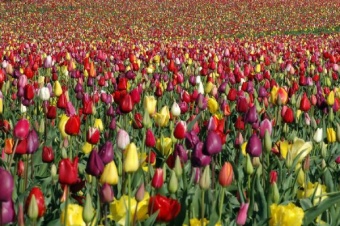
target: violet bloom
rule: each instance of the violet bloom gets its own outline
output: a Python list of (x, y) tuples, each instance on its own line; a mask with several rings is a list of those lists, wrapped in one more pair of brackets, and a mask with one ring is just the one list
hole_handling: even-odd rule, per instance
[(9, 172), (4, 169), (0, 167), (0, 185), (1, 183), (0, 190), (0, 202), (7, 202), (11, 200), (12, 198), (12, 194), (14, 187), (14, 181), (12, 176)]
[(181, 162), (185, 164), (186, 163), (188, 159), (188, 155), (187, 150), (185, 150), (184, 146), (182, 144), (176, 143), (175, 145), (175, 149), (174, 151), (175, 159), (178, 155)]
[(262, 145), (261, 141), (258, 136), (254, 133), (250, 138), (246, 146), (246, 151), (250, 156), (255, 157), (259, 157), (262, 153)]
[(264, 138), (266, 130), (268, 130), (268, 131), (271, 136), (272, 132), (272, 124), (270, 120), (268, 119), (264, 119), (260, 124), (260, 137), (263, 138)]
[(268, 96), (268, 93), (266, 89), (262, 86), (259, 88), (258, 97), (263, 98)]
[(32, 154), (36, 152), (38, 150), (39, 146), (39, 137), (35, 130), (33, 129), (29, 131), (27, 138), (27, 154)]
[(67, 104), (66, 111), (66, 115), (70, 117), (71, 116), (72, 116), (76, 115), (76, 111), (71, 101), (68, 101)]
[(220, 137), (216, 132), (212, 131), (210, 131), (207, 136), (206, 140), (205, 141), (204, 153), (210, 156), (218, 153), (221, 152), (222, 148), (222, 142)]
[(111, 142), (109, 141), (108, 141), (102, 146), (101, 146), (98, 154), (102, 161), (105, 165), (112, 161), (114, 156), (113, 146)]
[(258, 119), (258, 115), (256, 110), (256, 106), (254, 104), (252, 107), (251, 106), (247, 112), (246, 112), (244, 120), (245, 122), (251, 124), (256, 123)]
[(220, 93), (224, 93), (226, 89), (228, 83), (226, 82), (224, 82), (219, 86), (218, 91)]
[(194, 148), (194, 149), (192, 153), (191, 158), (192, 166), (195, 167), (203, 167), (209, 165), (211, 161), (211, 157), (207, 155), (203, 154), (204, 143), (203, 142), (199, 142)]
[(198, 134), (193, 131), (189, 131), (191, 132), (187, 132), (185, 136), (185, 144), (187, 149), (193, 149), (198, 142), (200, 141), (197, 135)]
[(1, 212), (2, 216), (2, 225), (5, 225), (10, 223), (15, 222), (16, 214), (15, 215), (14, 202), (11, 200), (10, 200), (6, 202), (2, 202), (2, 208)]
[(99, 191), (100, 199), (102, 203), (109, 203), (113, 201), (114, 197), (114, 193), (112, 188), (109, 184), (105, 183), (104, 183), (100, 189)]
[(91, 153), (87, 162), (86, 172), (91, 175), (97, 177), (103, 172), (104, 168), (104, 164), (99, 155), (97, 151), (95, 150), (94, 149)]
[(200, 93), (198, 96), (197, 100), (196, 98), (196, 103), (198, 106), (200, 110), (205, 110), (207, 107), (207, 100), (204, 96), (204, 95)]

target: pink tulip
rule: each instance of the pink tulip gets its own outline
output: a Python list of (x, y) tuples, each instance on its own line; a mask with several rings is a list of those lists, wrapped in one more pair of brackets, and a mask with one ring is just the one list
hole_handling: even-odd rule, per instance
[(30, 124), (28, 120), (26, 119), (20, 119), (16, 124), (13, 130), (14, 135), (16, 139), (23, 140), (27, 138), (29, 132)]

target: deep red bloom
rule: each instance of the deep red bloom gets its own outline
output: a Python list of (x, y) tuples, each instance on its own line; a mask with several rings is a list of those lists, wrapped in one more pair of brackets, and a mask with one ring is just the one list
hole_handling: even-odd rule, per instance
[(24, 89), (24, 93), (25, 99), (30, 100), (32, 100), (34, 97), (34, 89), (33, 85), (29, 84), (26, 84), (25, 88)]
[(237, 90), (233, 88), (232, 87), (229, 91), (228, 96), (227, 94), (227, 99), (230, 101), (235, 101), (237, 97)]
[(78, 115), (75, 115), (71, 116), (68, 120), (65, 125), (65, 132), (69, 135), (78, 135), (80, 130), (80, 126), (81, 124), (80, 119)]
[(270, 172), (270, 184), (276, 183), (277, 181), (278, 174), (277, 171), (273, 170)]
[(54, 152), (52, 148), (53, 147), (48, 146), (44, 146), (42, 150), (42, 161), (45, 163), (51, 163), (54, 159)]
[(128, 113), (132, 111), (133, 109), (134, 104), (132, 100), (132, 98), (130, 94), (125, 94), (127, 95), (124, 95), (119, 103), (119, 109), (124, 113)]
[(310, 107), (311, 109), (311, 104), (309, 99), (308, 98), (306, 93), (305, 92), (301, 100), (300, 105), (300, 110), (301, 110), (305, 112), (309, 111)]
[(39, 218), (43, 216), (46, 211), (46, 209), (44, 197), (43, 193), (40, 188), (36, 187), (33, 187), (29, 194), (28, 198), (26, 199), (25, 206), (25, 212), (27, 213), (29, 205), (31, 201), (33, 194), (35, 197), (38, 208), (38, 216)]
[(59, 162), (58, 170), (59, 176), (59, 182), (62, 184), (71, 185), (76, 183), (78, 178), (78, 157), (76, 157), (72, 163), (71, 160), (69, 158), (63, 159)]
[(143, 128), (143, 123), (142, 125), (143, 118), (142, 114), (138, 113), (135, 113), (134, 116), (133, 124), (132, 124), (134, 129), (139, 129)]
[(97, 144), (99, 141), (100, 137), (100, 133), (98, 129), (93, 127), (90, 127), (88, 131), (87, 132), (86, 141), (91, 144)]
[(287, 123), (292, 123), (294, 120), (294, 113), (292, 109), (288, 107), (287, 108), (283, 114), (283, 121)]
[(65, 94), (63, 92), (59, 97), (57, 103), (57, 107), (62, 109), (66, 109), (67, 105), (67, 99)]
[(175, 218), (179, 214), (181, 207), (180, 203), (177, 200), (165, 197), (166, 196), (159, 195), (155, 195), (157, 196), (150, 197), (149, 204), (149, 215), (153, 214), (159, 210), (156, 221), (160, 222), (169, 222)]
[(46, 117), (49, 119), (54, 119), (56, 118), (57, 110), (56, 106), (51, 105), (49, 106), (48, 107)]

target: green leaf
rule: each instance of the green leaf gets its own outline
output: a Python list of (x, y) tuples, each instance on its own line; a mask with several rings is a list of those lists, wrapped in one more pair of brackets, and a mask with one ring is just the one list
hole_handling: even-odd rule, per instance
[(202, 114), (202, 112), (200, 112), (188, 125), (187, 127), (187, 131), (191, 131), (196, 122), (201, 118)]
[(304, 199), (300, 199), (300, 204), (304, 211), (313, 207), (313, 205), (310, 199), (308, 198)]
[(149, 217), (147, 220), (146, 219), (143, 225), (147, 226), (152, 225), (154, 225), (155, 222), (159, 212), (159, 210), (157, 211), (150, 216)]
[(338, 193), (329, 194), (328, 196), (329, 197), (324, 200), (318, 205), (311, 208), (306, 211), (305, 212), (304, 221), (303, 225), (308, 225), (311, 223), (320, 215), (325, 211), (334, 205), (340, 202), (340, 192), (336, 192)]

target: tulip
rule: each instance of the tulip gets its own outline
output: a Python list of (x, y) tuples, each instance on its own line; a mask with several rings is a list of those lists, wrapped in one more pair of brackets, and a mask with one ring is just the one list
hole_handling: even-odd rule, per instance
[(242, 203), (236, 218), (236, 224), (239, 225), (243, 225), (245, 224), (247, 219), (247, 215), (249, 204), (250, 203)]
[(219, 107), (219, 106), (215, 98), (209, 98), (207, 104), (208, 109), (211, 114), (215, 114), (218, 111)]
[[(196, 103), (200, 110), (205, 110), (207, 108), (208, 102), (206, 98), (205, 98), (203, 94), (199, 94), (197, 99), (196, 102)], [(212, 102), (213, 104), (211, 105), (214, 105), (214, 103)]]
[(24, 95), (25, 99), (30, 100), (32, 100), (34, 97), (34, 89), (33, 85), (29, 84), (26, 84), (24, 88)]
[(33, 154), (38, 150), (39, 146), (39, 138), (35, 130), (33, 129), (29, 131), (27, 138), (27, 154)]
[(46, 87), (42, 87), (39, 91), (39, 98), (44, 101), (46, 101), (50, 99), (50, 92), (48, 88)]
[(80, 128), (81, 124), (80, 119), (78, 115), (72, 115), (67, 121), (65, 124), (65, 132), (66, 134), (75, 136), (79, 134), (80, 130)]
[(92, 205), (92, 199), (90, 194), (88, 193), (87, 193), (85, 198), (85, 202), (82, 214), (83, 219), (86, 224), (92, 223), (91, 222), (95, 214), (95, 211)]
[(0, 191), (0, 202), (8, 202), (12, 200), (12, 195), (14, 188), (14, 181), (12, 176), (9, 172), (4, 169), (0, 167), (0, 184), (1, 182)]
[(186, 134), (187, 129), (187, 125), (185, 121), (178, 121), (176, 125), (173, 133), (175, 138), (178, 139), (184, 139)]
[(196, 167), (200, 167), (209, 165), (211, 161), (211, 157), (208, 155), (203, 154), (203, 150), (204, 144), (203, 142), (198, 142), (195, 146), (193, 150), (193, 152), (191, 156), (191, 161), (193, 166)]
[(105, 184), (106, 183), (110, 185), (114, 185), (118, 184), (119, 176), (118, 178), (118, 173), (116, 165), (114, 161), (111, 161), (111, 162), (106, 165), (105, 164), (104, 170), (100, 178), (100, 182), (101, 184)]
[(301, 97), (300, 105), (299, 109), (302, 111), (306, 112), (309, 111), (310, 107), (311, 109), (311, 104), (308, 98), (306, 93), (304, 93), (302, 99)]
[(149, 115), (153, 115), (156, 111), (156, 107), (157, 101), (154, 96), (145, 96), (144, 99), (144, 109)]
[(59, 182), (62, 184), (71, 185), (76, 183), (78, 179), (78, 157), (76, 157), (71, 163), (71, 160), (69, 158), (63, 159), (59, 162), (58, 170), (59, 178)]
[(189, 133), (187, 132), (185, 136), (185, 142), (186, 148), (191, 149), (193, 149), (199, 141), (199, 139), (197, 135), (194, 131), (190, 131)]
[(135, 129), (139, 129), (143, 128), (142, 119), (143, 121), (143, 116), (139, 113), (135, 113), (134, 115), (133, 124), (133, 128)]
[(146, 147), (154, 147), (156, 143), (156, 140), (154, 135), (151, 129), (147, 129), (146, 133), (145, 142)]
[(109, 184), (105, 183), (101, 186), (101, 187), (99, 191), (100, 198), (102, 203), (111, 203), (114, 199), (114, 193), (112, 188)]
[(125, 94), (121, 100), (120, 99), (119, 105), (119, 109), (124, 113), (128, 113), (132, 111), (134, 106), (134, 103), (130, 94)]
[(128, 134), (125, 130), (121, 129), (119, 129), (117, 135), (117, 145), (119, 149), (124, 150), (130, 142), (130, 138)]
[(174, 153), (177, 158), (177, 155), (180, 159), (182, 163), (186, 163), (188, 159), (188, 152), (187, 152), (182, 144), (176, 143), (175, 145), (175, 149)]
[(225, 162), (220, 171), (219, 176), (219, 183), (222, 187), (226, 187), (230, 185), (232, 185), (231, 184), (233, 180), (234, 173), (233, 172), (233, 168), (230, 162)]
[(249, 107), (248, 104), (248, 103), (245, 97), (243, 96), (238, 96), (237, 101), (236, 109), (238, 112), (243, 113), (247, 112)]
[(284, 108), (282, 108), (282, 112), (281, 112), (283, 115), (283, 121), (286, 123), (292, 123), (294, 120), (294, 113), (292, 109), (288, 107), (284, 110), (286, 111), (283, 111)]
[[(288, 163), (291, 162), (293, 162), (297, 156), (299, 156), (298, 163), (301, 163), (304, 158), (309, 154), (313, 147), (312, 142), (306, 142), (303, 140), (299, 138), (296, 138), (290, 149), (288, 151), (287, 155), (287, 159)], [(290, 165), (289, 163), (288, 165)]]
[(171, 108), (171, 114), (176, 117), (180, 116), (181, 112), (181, 110), (179, 106), (176, 102), (174, 102)]
[(158, 114), (157, 112), (154, 116), (154, 119), (157, 126), (164, 127), (166, 127), (168, 124), (170, 117), (169, 109), (168, 106), (164, 106)]
[[(46, 210), (44, 195), (40, 188), (36, 187), (33, 187), (30, 192), (27, 199), (26, 198), (25, 208), (25, 212), (28, 213), (29, 217), (32, 219), (40, 218), (45, 214)], [(32, 215), (34, 216), (29, 216)]]
[(270, 120), (268, 119), (264, 119), (260, 124), (260, 132), (259, 134), (261, 138), (264, 138), (266, 130), (267, 132), (268, 130), (270, 136), (272, 133), (272, 124)]
[(323, 139), (323, 130), (322, 128), (318, 128), (315, 133), (313, 137), (313, 138), (316, 143), (320, 143)]
[(98, 129), (93, 127), (90, 127), (86, 135), (86, 141), (91, 144), (93, 144), (93, 145), (98, 143), (100, 138), (100, 133)]
[[(73, 225), (82, 226), (86, 226), (86, 224), (83, 219), (82, 215), (83, 211), (83, 207), (77, 204), (68, 204), (67, 207), (66, 225), (63, 226), (75, 226)], [(65, 221), (65, 209), (63, 209), (61, 213), (61, 223), (64, 223)]]
[(210, 155), (218, 154), (222, 149), (222, 142), (220, 136), (214, 131), (209, 131), (209, 132), (205, 141), (204, 152), (206, 154), (212, 156)]
[(100, 118), (98, 119), (99, 118), (95, 119), (93, 127), (98, 129), (99, 131), (103, 131), (104, 130), (104, 126), (102, 120)]
[(137, 190), (136, 195), (135, 193), (135, 198), (137, 202), (139, 202), (143, 201), (143, 200), (145, 196), (145, 187), (143, 181)]
[(206, 165), (203, 171), (203, 173), (200, 179), (199, 184), (201, 189), (205, 190), (209, 189), (211, 184), (210, 167), (208, 164), (207, 167)]
[(104, 164), (99, 155), (97, 151), (95, 150), (93, 151), (92, 151), (87, 162), (86, 171), (89, 174), (93, 176), (97, 177), (103, 172), (104, 168)]
[(124, 156), (123, 168), (124, 172), (128, 173), (132, 173), (137, 171), (139, 167), (139, 162), (137, 150), (135, 143), (131, 143), (126, 147), (125, 151)]
[(112, 161), (114, 156), (113, 146), (111, 142), (110, 141), (106, 141), (100, 148), (98, 154), (104, 164), (106, 164)]
[(63, 91), (60, 84), (58, 80), (54, 82), (53, 88), (53, 92), (56, 97), (60, 97), (62, 95)]
[(49, 119), (55, 119), (57, 114), (57, 110), (56, 106), (48, 106), (48, 111), (47, 109), (46, 117)]
[(53, 147), (48, 146), (44, 146), (42, 150), (42, 161), (45, 163), (49, 163), (53, 162), (54, 158), (54, 152), (52, 148)]
[(282, 205), (272, 204), (270, 207), (271, 217), (269, 223), (270, 226), (279, 225), (301, 225), (303, 224), (304, 212), (302, 208), (296, 206), (292, 203), (287, 204), (289, 205)]
[(334, 91), (332, 91), (328, 94), (327, 99), (326, 101), (329, 106), (333, 106), (335, 102), (335, 96)]
[(327, 139), (328, 143), (331, 143), (336, 142), (336, 133), (334, 129), (332, 128), (327, 128)]
[(163, 185), (164, 181), (163, 170), (162, 168), (157, 168), (155, 171), (155, 172), (152, 179), (152, 184), (151, 182), (152, 187), (157, 188), (155, 189), (160, 189)]
[(2, 221), (2, 225), (4, 225), (15, 222), (15, 212), (14, 203), (12, 199), (8, 200), (10, 201), (3, 201), (2, 203), (2, 207), (0, 211)]
[(162, 136), (161, 138), (157, 140), (156, 147), (161, 153), (164, 156), (169, 156), (172, 152), (173, 151), (172, 148), (172, 139), (168, 137), (164, 137)]
[(20, 119), (16, 124), (13, 129), (13, 133), (15, 138), (21, 140), (25, 140), (29, 133), (30, 124), (28, 120), (26, 119)]
[(246, 113), (244, 118), (244, 122), (251, 124), (256, 123), (258, 120), (258, 115), (256, 111), (256, 107), (254, 104), (253, 106), (249, 108), (249, 109)]
[(262, 153), (262, 145), (261, 141), (258, 136), (255, 133), (250, 136), (252, 137), (250, 137), (246, 147), (246, 151), (250, 156), (255, 157), (259, 157)]
[(158, 214), (156, 220), (159, 222), (169, 222), (174, 219), (176, 218), (180, 211), (181, 207), (180, 203), (177, 200), (165, 197), (166, 196), (157, 195), (156, 196), (150, 197), (148, 208), (149, 215), (151, 215), (156, 212), (158, 211)]

